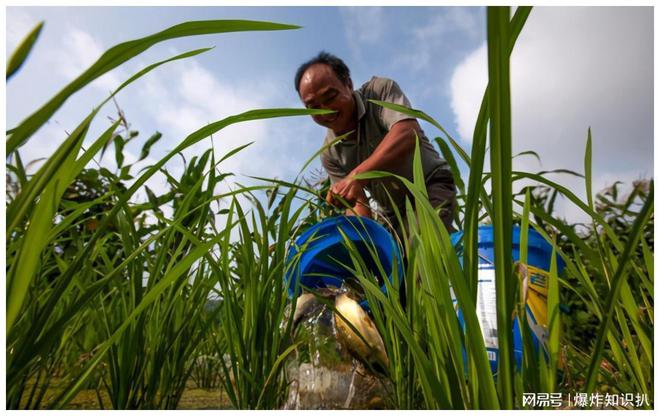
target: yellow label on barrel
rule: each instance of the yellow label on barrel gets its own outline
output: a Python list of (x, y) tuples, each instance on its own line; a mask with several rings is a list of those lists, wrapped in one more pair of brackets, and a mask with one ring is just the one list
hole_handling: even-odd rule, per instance
[(548, 273), (544, 270), (531, 266), (527, 265), (527, 270), (529, 282), (529, 288), (544, 296), (547, 296)]
[(548, 337), (548, 321), (547, 298), (549, 275), (547, 271), (528, 265), (524, 265), (526, 274), (522, 277), (527, 281), (526, 305), (528, 325), (542, 345), (546, 344)]

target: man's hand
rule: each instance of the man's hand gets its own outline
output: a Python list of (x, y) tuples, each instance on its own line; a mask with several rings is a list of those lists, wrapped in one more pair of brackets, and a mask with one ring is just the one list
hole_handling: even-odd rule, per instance
[[(354, 174), (350, 173), (347, 177), (333, 185), (328, 192), (326, 196), (326, 202), (331, 205), (338, 206), (344, 206), (346, 209), (345, 215), (356, 215), (360, 216), (371, 217), (371, 208), (370, 210), (368, 199), (364, 190), (364, 185), (362, 181), (354, 179)], [(340, 197), (344, 199), (349, 206), (343, 205)]]
[(341, 199), (345, 200), (350, 206), (354, 206), (359, 200), (363, 201), (367, 199), (364, 190), (364, 184), (361, 180), (354, 179), (354, 175), (351, 173), (340, 181), (332, 185), (326, 196), (326, 202), (331, 205), (338, 206), (342, 206)]

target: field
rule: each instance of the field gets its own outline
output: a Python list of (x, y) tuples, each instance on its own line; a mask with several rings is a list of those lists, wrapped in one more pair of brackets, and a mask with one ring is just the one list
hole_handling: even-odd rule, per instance
[[(110, 48), (98, 61), (7, 134), (6, 253), (6, 405), (7, 409), (74, 408), (151, 409), (204, 408), (279, 409), (287, 396), (286, 363), (301, 343), (293, 336), (284, 276), (290, 264), (285, 261), (289, 245), (309, 226), (337, 212), (323, 202), (328, 182), (262, 180), (263, 184), (217, 194), (217, 185), (229, 175), (222, 163), (244, 148), (227, 149), (222, 155), (211, 149), (186, 162), (183, 174), (175, 178), (163, 167), (181, 152), (227, 126), (252, 120), (320, 114), (326, 110), (262, 109), (231, 116), (202, 127), (181, 140), (167, 156), (141, 171), (123, 163), (123, 147), (129, 140), (141, 140), (120, 114), (98, 138), (87, 134), (100, 109), (120, 91), (171, 61), (194, 58), (208, 49), (198, 49), (152, 64), (128, 79), (80, 121), (54, 154), (30, 175), (19, 150), (73, 93), (157, 43), (184, 36), (255, 30), (288, 30), (295, 26), (253, 21), (207, 21), (184, 23)], [(528, 399), (531, 392), (559, 395), (562, 407), (576, 407), (575, 395), (648, 398), (636, 407), (653, 408), (653, 265), (654, 249), (653, 180), (638, 182), (627, 188), (616, 185), (592, 196), (591, 133), (585, 125), (584, 171), (568, 173), (583, 177), (588, 197), (585, 202), (541, 173), (512, 171), (509, 56), (532, 8), (518, 7), (511, 19), (509, 8), (493, 7), (487, 13), (489, 83), (483, 98), (469, 154), (436, 120), (422, 111), (376, 102), (429, 122), (441, 132), (436, 142), (457, 178), (461, 177), (456, 157), (469, 166), (469, 176), (457, 180), (459, 207), (455, 222), (464, 235), (460, 257), (426, 195), (418, 149), (415, 154), (415, 181), (406, 183), (416, 202), (398, 215), (411, 225), (401, 245), (407, 259), (403, 272), (383, 295), (377, 283), (379, 276), (357, 255), (349, 266), (362, 284), (390, 361), (383, 373), (391, 388), (385, 400), (388, 409), (513, 409), (545, 407)], [(521, 227), (521, 247), (525, 247), (529, 228), (538, 231), (567, 265), (560, 274), (554, 260), (548, 273), (548, 338), (545, 354), (537, 354), (523, 325), (524, 354), (521, 369), (513, 361), (512, 317), (527, 321), (517, 268), (511, 257), (512, 227)], [(478, 279), (477, 231), (480, 224), (493, 224), (500, 356), (497, 378), (493, 378), (475, 308)], [(591, 218), (589, 225), (568, 224), (552, 215), (557, 195), (567, 198)], [(40, 35), (39, 25), (11, 56), (6, 76), (10, 83)], [(166, 175), (171, 190), (158, 196), (144, 184), (155, 175)], [(95, 157), (113, 148), (118, 167), (115, 173), (94, 164)], [(142, 144), (142, 160), (161, 137), (155, 133)], [(450, 286), (463, 313), (464, 327), (459, 323), (450, 294)], [(622, 401), (604, 401), (592, 407), (631, 408)], [(401, 307), (398, 279), (406, 290), (407, 306)], [(148, 203), (134, 203), (136, 194), (147, 194)], [(363, 178), (388, 176), (388, 172), (368, 172)], [(514, 184), (533, 183), (514, 193)], [(527, 252), (522, 248), (521, 263), (526, 264)], [(483, 171), (487, 156), (492, 170)]]

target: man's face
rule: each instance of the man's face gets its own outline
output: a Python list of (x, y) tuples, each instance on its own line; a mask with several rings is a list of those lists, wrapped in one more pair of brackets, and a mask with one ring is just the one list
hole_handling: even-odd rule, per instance
[(345, 85), (338, 79), (332, 68), (324, 64), (314, 64), (304, 72), (299, 85), (299, 96), (307, 108), (335, 110), (335, 113), (324, 115), (316, 115), (312, 117), (316, 123), (330, 129), (338, 136), (356, 128), (357, 120), (356, 109), (352, 91), (352, 85)]

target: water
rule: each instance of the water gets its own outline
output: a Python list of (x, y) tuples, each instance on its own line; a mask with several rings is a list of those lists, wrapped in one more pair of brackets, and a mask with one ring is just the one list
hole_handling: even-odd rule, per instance
[[(287, 376), (290, 383), (289, 395), (284, 409), (379, 409), (384, 407), (387, 387), (387, 382), (385, 378), (368, 370), (362, 362), (351, 353), (350, 345), (346, 345), (338, 335), (333, 310), (315, 298), (309, 297), (298, 304), (297, 309), (303, 309), (304, 313), (297, 316), (296, 339), (304, 341), (287, 364)], [(324, 292), (324, 297), (331, 303), (339, 293), (345, 293), (345, 288)]]

